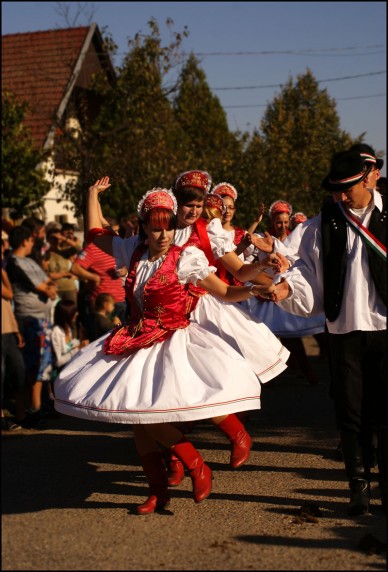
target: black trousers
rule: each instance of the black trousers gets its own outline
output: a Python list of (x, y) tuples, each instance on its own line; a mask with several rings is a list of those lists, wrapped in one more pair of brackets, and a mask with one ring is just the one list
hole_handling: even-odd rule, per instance
[(381, 331), (356, 331), (345, 334), (329, 334), (329, 358), (332, 377), (331, 384), (331, 395), (334, 399), (337, 421), (339, 430), (359, 434), (382, 427), (387, 427), (388, 421), (388, 343), (387, 330)]

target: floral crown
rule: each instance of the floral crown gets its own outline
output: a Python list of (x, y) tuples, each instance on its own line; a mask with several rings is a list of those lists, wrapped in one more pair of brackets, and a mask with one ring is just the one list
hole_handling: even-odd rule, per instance
[(177, 213), (177, 203), (176, 199), (171, 190), (166, 189), (164, 188), (156, 187), (147, 192), (142, 198), (139, 202), (137, 206), (137, 213), (140, 220), (144, 220), (146, 214), (151, 210), (155, 208), (164, 208), (171, 211), (175, 214)]
[(217, 209), (223, 214), (227, 211), (226, 210), (224, 202), (221, 196), (218, 195), (213, 193), (208, 193), (205, 199), (204, 207), (216, 208)]
[(176, 179), (174, 187), (175, 190), (178, 191), (188, 186), (197, 188), (201, 189), (206, 192), (209, 192), (212, 184), (212, 179), (209, 173), (205, 171), (196, 170), (192, 170), (180, 174)]
[(274, 214), (282, 213), (286, 213), (290, 215), (291, 217), (292, 211), (292, 207), (288, 202), (280, 200), (277, 200), (270, 205), (268, 213), (269, 217), (272, 218)]
[(234, 186), (229, 183), (223, 182), (218, 184), (213, 188), (212, 193), (222, 196), (230, 196), (233, 200), (237, 200), (238, 195), (237, 191)]
[(302, 223), (307, 220), (307, 216), (302, 212), (298, 212), (293, 215), (292, 216), (292, 222), (297, 224)]

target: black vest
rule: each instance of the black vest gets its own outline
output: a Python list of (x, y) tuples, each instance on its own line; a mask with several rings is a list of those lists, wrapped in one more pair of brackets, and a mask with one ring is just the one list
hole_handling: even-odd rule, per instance
[[(325, 315), (329, 321), (333, 321), (339, 316), (344, 290), (344, 285), (347, 261), (346, 249), (347, 233), (347, 222), (336, 202), (323, 207), (321, 215), (322, 221), (323, 273), (324, 277), (324, 301)], [(366, 245), (368, 255), (370, 272), (377, 291), (386, 306), (387, 304), (387, 264), (370, 246)], [(381, 212), (376, 208), (372, 211), (368, 230), (386, 247), (387, 213), (385, 196), (383, 198), (383, 207)], [(352, 295), (351, 291), (346, 295)]]

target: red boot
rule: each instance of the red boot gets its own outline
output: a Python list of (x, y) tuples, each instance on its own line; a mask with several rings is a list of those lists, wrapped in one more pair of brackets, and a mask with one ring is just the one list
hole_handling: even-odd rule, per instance
[(150, 495), (145, 503), (136, 507), (136, 511), (138, 515), (150, 514), (158, 510), (165, 508), (170, 502), (170, 497), (168, 489), (167, 471), (160, 451), (156, 451), (141, 457), (140, 458), (141, 463), (149, 485), (149, 491)]
[(247, 461), (249, 457), (252, 444), (252, 439), (245, 429), (244, 425), (243, 425), (235, 414), (229, 414), (222, 422), (215, 425), (218, 427), (228, 436), (232, 444), (232, 451), (231, 453), (230, 464), (232, 468), (237, 468)]
[(169, 486), (176, 486), (180, 484), (183, 479), (185, 475), (185, 470), (183, 465), (176, 455), (175, 455), (171, 449), (168, 449), (167, 452), (166, 457), (168, 461), (169, 472), (168, 483)]
[(208, 497), (211, 491), (212, 485), (212, 471), (204, 462), (199, 453), (192, 444), (192, 443), (183, 438), (172, 448), (174, 453), (189, 471), (193, 486), (193, 498), (196, 503), (200, 503)]

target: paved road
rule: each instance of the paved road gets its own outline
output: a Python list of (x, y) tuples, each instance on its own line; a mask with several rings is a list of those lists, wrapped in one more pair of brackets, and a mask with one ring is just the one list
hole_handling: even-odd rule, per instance
[[(235, 472), (228, 469), (229, 442), (207, 422), (198, 424), (190, 437), (214, 471), (214, 491), (204, 503), (196, 506), (191, 497), (190, 479), (186, 477), (180, 486), (174, 489), (170, 508), (159, 514), (140, 516), (133, 514), (133, 507), (144, 499), (148, 491), (134, 450), (131, 428), (83, 421), (64, 416), (51, 420), (48, 429), (41, 431), (24, 431), (2, 437), (2, 570), (386, 570), (387, 523), (380, 507), (375, 473), (372, 488), (372, 514), (352, 519), (346, 515), (348, 492), (342, 464), (333, 458), (337, 440), (332, 403), (328, 395), (328, 376), (327, 363), (318, 359), (313, 341), (309, 338), (308, 345), (312, 362), (321, 379), (319, 386), (310, 386), (302, 377), (284, 374), (262, 388), (262, 411), (253, 413), (249, 427), (254, 443), (249, 462)], [(297, 514), (305, 503), (318, 507), (320, 514), (303, 516)]]

